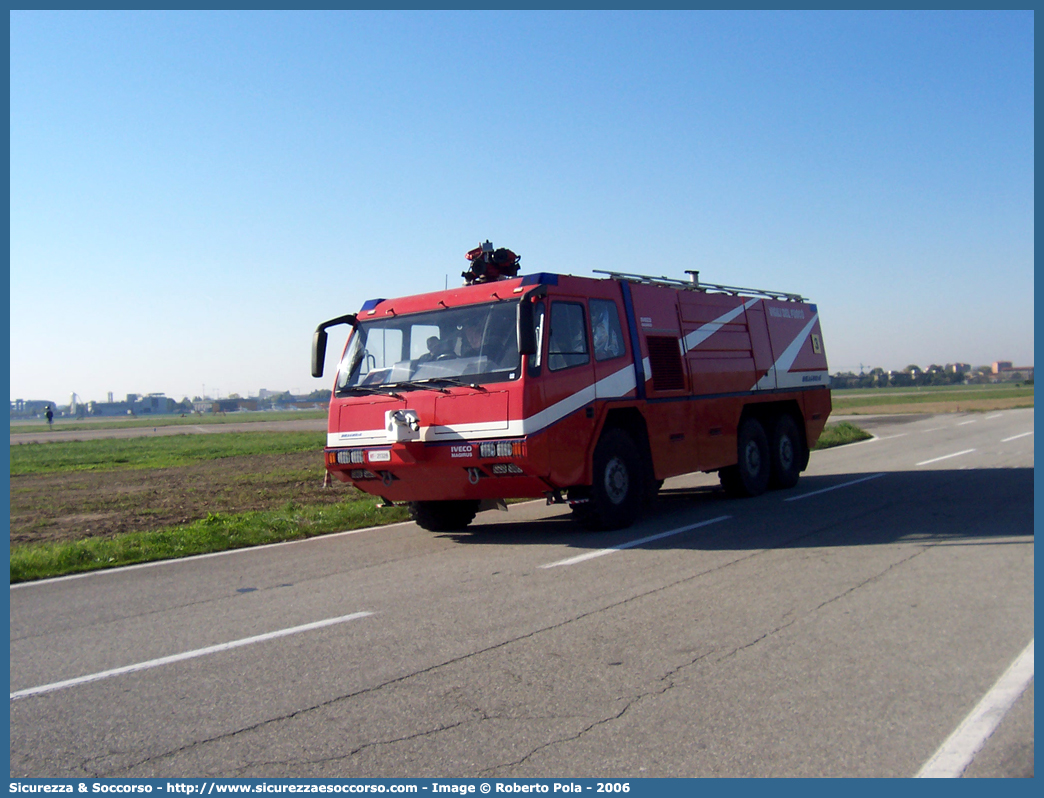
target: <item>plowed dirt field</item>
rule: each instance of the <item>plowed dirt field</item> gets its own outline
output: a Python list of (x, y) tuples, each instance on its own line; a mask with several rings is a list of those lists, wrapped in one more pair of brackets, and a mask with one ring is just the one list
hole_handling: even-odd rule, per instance
[(229, 457), (181, 467), (147, 470), (126, 470), (19, 476), (11, 477), (11, 544), (75, 540), (191, 522), (213, 513), (232, 513), (280, 508), (290, 502), (301, 505), (333, 504), (362, 494), (335, 480), (331, 486), (323, 488), (324, 472), (321, 453), (307, 452), (294, 454)]

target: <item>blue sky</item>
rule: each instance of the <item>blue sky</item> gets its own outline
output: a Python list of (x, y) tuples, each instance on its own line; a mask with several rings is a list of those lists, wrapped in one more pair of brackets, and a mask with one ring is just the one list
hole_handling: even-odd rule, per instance
[(705, 281), (799, 292), (818, 303), (831, 370), (1005, 360), (1033, 363), (1033, 12), (229, 12), (11, 12), (11, 398), (67, 400), (73, 390), (84, 400), (158, 391), (173, 397), (327, 388), (308, 374), (310, 336), (318, 322), (358, 309), (366, 298), (428, 291), (459, 283), (465, 252), (487, 238), (522, 255), (522, 270), (586, 274), (605, 269), (684, 278), (684, 269), (699, 269)]

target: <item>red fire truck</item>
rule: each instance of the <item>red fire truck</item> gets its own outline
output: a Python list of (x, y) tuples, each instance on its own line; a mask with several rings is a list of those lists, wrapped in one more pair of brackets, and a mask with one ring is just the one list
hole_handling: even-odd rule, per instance
[(464, 529), (479, 511), (525, 496), (569, 503), (577, 519), (594, 530), (630, 526), (667, 477), (693, 472), (716, 472), (729, 495), (750, 496), (796, 484), (831, 410), (828, 372), (817, 307), (795, 294), (700, 283), (694, 271), (688, 281), (603, 271), (604, 279), (545, 273), (517, 276), (518, 256), (487, 244), (474, 261), (465, 286), (421, 295), (367, 301), (359, 312), (321, 323), (313, 337), (312, 374), (322, 376), (329, 327), (344, 324), (352, 328), (338, 368), (330, 406), (325, 466), (333, 476), (389, 503), (408, 503), (414, 520), (429, 531)]

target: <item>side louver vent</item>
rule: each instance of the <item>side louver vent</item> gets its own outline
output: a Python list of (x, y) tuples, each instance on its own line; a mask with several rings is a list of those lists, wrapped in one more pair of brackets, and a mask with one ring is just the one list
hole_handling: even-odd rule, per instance
[(685, 389), (685, 380), (678, 338), (666, 336), (648, 336), (646, 340), (649, 352), (653, 389), (659, 391), (681, 390)]

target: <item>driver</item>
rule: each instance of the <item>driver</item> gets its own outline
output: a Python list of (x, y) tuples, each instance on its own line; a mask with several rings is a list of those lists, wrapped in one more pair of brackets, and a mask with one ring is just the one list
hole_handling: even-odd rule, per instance
[(461, 334), (460, 357), (467, 357), (476, 356), (480, 354), (482, 348), (484, 327), (483, 321), (481, 317), (474, 316), (465, 320)]

